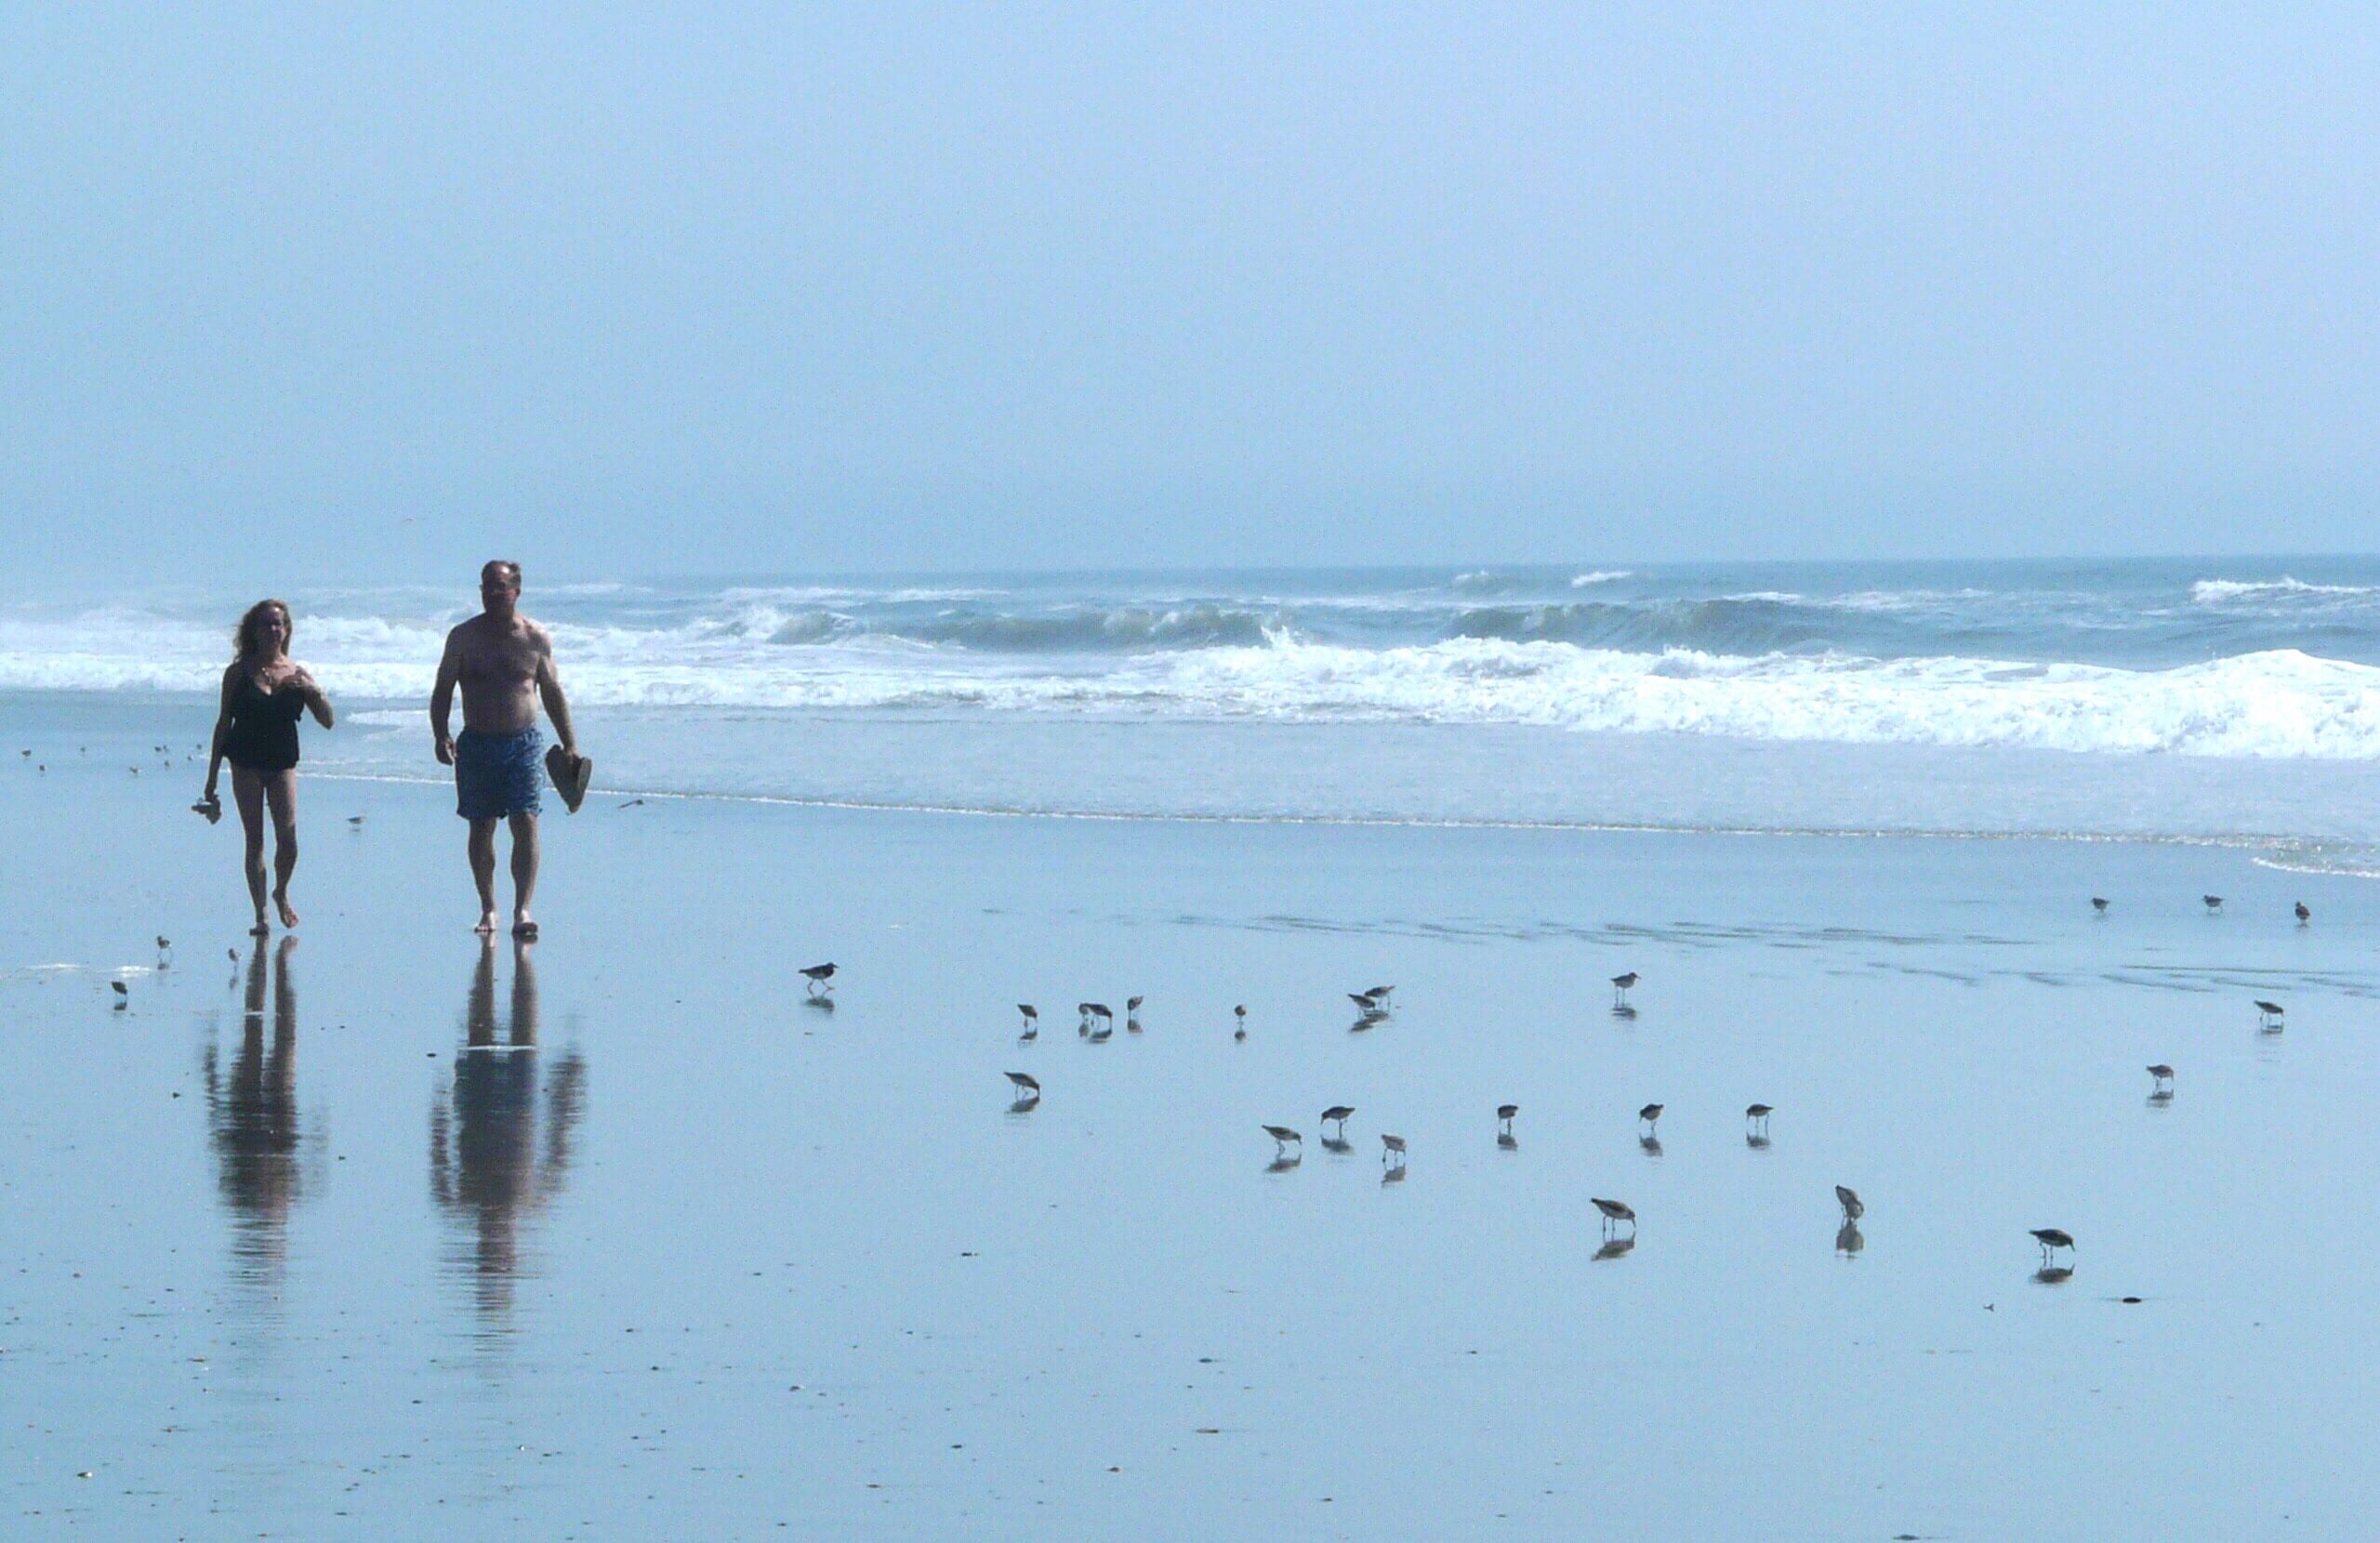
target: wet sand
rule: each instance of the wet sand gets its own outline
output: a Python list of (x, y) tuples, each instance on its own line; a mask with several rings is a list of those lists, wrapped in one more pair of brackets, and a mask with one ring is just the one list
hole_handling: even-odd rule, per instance
[[(19, 1425), (0, 1467), (9, 1532), (116, 1536), (485, 1536), (1456, 1537), (2353, 1536), (2380, 1496), (2360, 1440), (2380, 1410), (2366, 1338), (2380, 1220), (2362, 1194), (2379, 1150), (2373, 908), (2365, 884), (2274, 872), (2224, 849), (2103, 843), (1751, 837), (906, 815), (680, 799), (550, 816), (541, 943), (481, 947), (452, 805), (433, 789), (313, 778), (304, 784), (300, 943), (250, 947), (235, 830), (183, 813), (198, 778), (135, 750), (185, 727), (133, 721), (73, 745), (18, 723), (0, 778), (8, 878), (0, 920), (0, 1381)], [(1603, 1258), (1590, 1194), (1625, 1199), (1642, 1219), (1633, 1248)], [(2040, 1226), (2075, 1233), (2071, 1278), (2038, 1280)], [(1394, 983), (1395, 1014), (1362, 1031), (1345, 992)], [(799, 966), (838, 962), (832, 1010), (805, 1003)], [(1277, 1172), (1264, 1122), (1303, 1130), (1302, 1160)], [(1111, 1041), (1077, 1036), (1081, 999), (1117, 1008)], [(1834, 1183), (1864, 1197), (1857, 1252), (1845, 1251)], [(1352, 1103), (1346, 1153), (1325, 1148), (1319, 1109)], [(1639, 970), (1633, 1019), (1613, 1016), (1609, 975)], [(1381, 1132), (1408, 1139), (1406, 1176), (1384, 1184)], [(2254, 996), (2287, 1004), (2285, 1033), (2257, 1034)], [(1038, 1106), (1013, 1111), (1008, 1070), (1043, 1083)], [(1765, 1147), (1746, 1141), (1751, 1101), (1775, 1104)], [(1039, 1042), (1018, 1046), (1016, 1001), (1041, 1008)], [(2177, 1068), (2172, 1101), (2150, 1101), (2149, 1062)], [(1653, 1152), (1634, 1111), (1666, 1103)], [(1522, 1105), (1506, 1150), (1493, 1112)]]

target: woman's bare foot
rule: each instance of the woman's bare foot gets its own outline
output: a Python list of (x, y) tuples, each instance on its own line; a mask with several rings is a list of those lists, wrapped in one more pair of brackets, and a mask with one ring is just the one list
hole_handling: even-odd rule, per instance
[(282, 924), (285, 928), (297, 928), (299, 924), (299, 917), (291, 905), (284, 892), (276, 892), (274, 899)]
[(270, 936), (270, 927), (265, 918), (259, 917), (250, 930), (250, 936), (260, 937)]
[(513, 938), (525, 942), (536, 942), (539, 935), (537, 923), (524, 911), (516, 911), (514, 925), (511, 930)]
[(496, 927), (496, 919), (494, 909), (483, 911), (480, 920), (474, 929), (474, 932), (483, 937), (493, 937)]

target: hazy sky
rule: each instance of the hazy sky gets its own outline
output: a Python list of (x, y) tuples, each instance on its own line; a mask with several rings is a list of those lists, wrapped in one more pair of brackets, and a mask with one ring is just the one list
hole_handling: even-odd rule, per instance
[(1444, 6), (554, 7), (414, 3), (390, 7), (8, 6), (0, 19), (0, 593), (44, 572), (426, 577), (501, 549), (569, 575), (898, 568), (2370, 549), (2380, 496), (2380, 22), (2368, 8)]

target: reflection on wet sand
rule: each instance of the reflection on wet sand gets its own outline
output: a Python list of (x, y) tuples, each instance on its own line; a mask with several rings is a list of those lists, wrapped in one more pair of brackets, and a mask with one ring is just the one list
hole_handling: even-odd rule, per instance
[(1837, 1253), (1846, 1257), (1856, 1256), (1864, 1248), (1865, 1241), (1864, 1236), (1856, 1222), (1845, 1220), (1835, 1235), (1834, 1246)]
[(500, 1028), (496, 1012), (495, 943), (484, 942), (467, 999), (464, 1048), (456, 1056), (453, 1085), (447, 1096), (432, 1106), (430, 1136), (430, 1185), (435, 1201), (469, 1228), (469, 1254), (454, 1263), (473, 1276), (477, 1307), (490, 1320), (508, 1314), (521, 1268), (521, 1233), (524, 1220), (561, 1192), (570, 1167), (573, 1136), (583, 1114), (585, 1063), (575, 1048), (564, 1052), (539, 1084), (537, 983), (529, 944), (515, 941), (509, 1022)]
[(284, 934), (274, 951), (270, 970), (272, 1028), (269, 1045), (265, 1030), (268, 965), (260, 943), (247, 962), (241, 1045), (228, 1070), (219, 1066), (218, 1048), (211, 1040), (205, 1048), (203, 1064), (212, 1144), (217, 1154), (218, 1189), (232, 1217), (231, 1252), (234, 1273), (267, 1286), (276, 1282), (287, 1258), (287, 1221), (303, 1190), (296, 1089), (297, 1012), (289, 959), (298, 939)]

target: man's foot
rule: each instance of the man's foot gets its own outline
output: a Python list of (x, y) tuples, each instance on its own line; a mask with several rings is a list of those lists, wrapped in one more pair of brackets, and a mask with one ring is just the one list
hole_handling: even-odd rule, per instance
[(290, 904), (285, 893), (276, 893), (274, 899), (282, 924), (285, 928), (297, 928), (299, 924), (299, 916)]
[(484, 912), (473, 930), (478, 934), (486, 937), (493, 937), (496, 927), (496, 918), (493, 909)]

